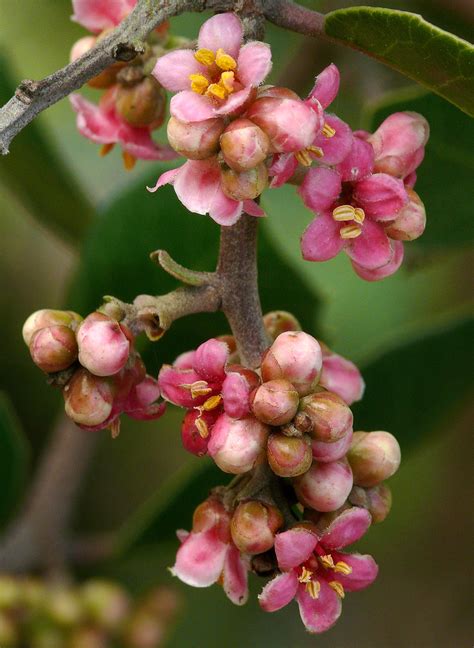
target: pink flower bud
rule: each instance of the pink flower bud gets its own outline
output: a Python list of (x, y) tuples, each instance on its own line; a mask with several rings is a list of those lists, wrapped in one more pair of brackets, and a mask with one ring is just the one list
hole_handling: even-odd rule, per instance
[(267, 426), (251, 416), (236, 420), (230, 418), (226, 414), (222, 414), (215, 423), (210, 441), (208, 445), (208, 454), (212, 457), (219, 468), (225, 472), (236, 474), (247, 472), (263, 459), (269, 430)]
[(82, 365), (95, 375), (100, 376), (108, 376), (118, 373), (125, 365), (128, 359), (130, 350), (130, 341), (123, 327), (117, 322), (99, 312), (95, 312), (87, 316), (77, 331), (77, 340), (79, 348), (79, 360)]
[(253, 168), (265, 160), (269, 153), (270, 143), (268, 136), (255, 124), (249, 120), (244, 118), (240, 118), (231, 123), (225, 130), (220, 139), (220, 146), (226, 163), (234, 170), (240, 172)]
[(392, 503), (392, 495), (389, 487), (386, 484), (382, 483), (370, 488), (366, 489), (359, 486), (354, 486), (349, 496), (349, 501), (354, 505), (367, 509), (371, 515), (373, 523), (378, 523), (383, 521), (388, 515), (390, 511)]
[(225, 195), (237, 201), (250, 200), (257, 198), (263, 191), (266, 187), (268, 182), (268, 170), (265, 164), (261, 163), (253, 168), (242, 172), (237, 172), (230, 168), (225, 168), (221, 169), (221, 188)]
[(264, 355), (261, 366), (262, 378), (264, 382), (282, 378), (292, 383), (301, 396), (309, 394), (317, 383), (322, 365), (322, 354), (320, 345), (313, 337), (301, 331), (281, 333)]
[(221, 413), (220, 409), (202, 412), (193, 409), (188, 411), (184, 418), (181, 429), (181, 436), (183, 445), (186, 450), (197, 456), (202, 456), (206, 454), (211, 432), (216, 420)]
[(252, 410), (255, 416), (261, 421), (269, 425), (277, 426), (282, 425), (291, 421), (297, 412), (299, 401), (299, 395), (291, 383), (283, 379), (279, 379), (266, 382), (259, 387), (254, 393), (252, 397)]
[(351, 410), (343, 400), (334, 393), (323, 391), (322, 392), (314, 393), (302, 399), (300, 406), (300, 410), (306, 414), (311, 419), (312, 427), (309, 433), (315, 441), (327, 443), (332, 443), (338, 441), (352, 430), (353, 416)]
[(289, 437), (280, 432), (269, 435), (267, 447), (267, 456), (268, 462), (273, 472), (281, 477), (294, 477), (304, 474), (311, 467), (312, 459), (311, 443), (308, 436), (298, 437)]
[(365, 384), (360, 372), (356, 365), (352, 362), (323, 346), (323, 364), (319, 384), (330, 392), (333, 392), (339, 396), (349, 405), (361, 399), (364, 393), (365, 388)]
[(330, 443), (312, 440), (312, 450), (313, 458), (321, 462), (330, 462), (339, 460), (346, 455), (351, 443), (353, 435), (352, 428), (349, 428), (342, 438), (337, 441)]
[(233, 542), (242, 553), (249, 554), (259, 554), (269, 550), (273, 547), (275, 533), (283, 525), (283, 518), (279, 510), (274, 506), (264, 504), (256, 500), (251, 500), (238, 504), (231, 521), (231, 533)]
[(164, 414), (166, 408), (166, 404), (160, 400), (160, 393), (158, 381), (150, 376), (146, 376), (131, 389), (127, 395), (123, 409), (128, 416), (137, 420), (153, 420), (158, 418)]
[(30, 353), (34, 363), (42, 370), (49, 373), (56, 372), (66, 369), (77, 359), (78, 349), (75, 333), (68, 326), (57, 325), (40, 329), (34, 333), (29, 345)]
[(296, 331), (301, 331), (301, 326), (297, 319), (291, 313), (284, 311), (272, 311), (264, 315), (263, 320), (265, 329), (270, 338), (274, 340), (283, 332)]
[(82, 56), (91, 49), (95, 46), (97, 40), (95, 36), (85, 36), (74, 43), (71, 49), (70, 56), (70, 62), (73, 62)]
[(252, 393), (260, 384), (260, 378), (254, 371), (237, 365), (228, 367), (227, 375), (222, 385), (222, 389), (221, 393), (224, 405), (224, 409), (227, 415), (233, 418), (242, 418), (250, 413), (250, 397)]
[(43, 328), (57, 325), (66, 326), (75, 331), (82, 320), (82, 317), (73, 311), (66, 311), (46, 309), (42, 309), (35, 312), (28, 317), (23, 326), (22, 335), (25, 343), (29, 346), (34, 333)]
[(114, 390), (111, 380), (98, 377), (81, 368), (75, 372), (73, 376), (66, 386), (63, 391), (65, 402), (65, 410), (68, 417), (72, 419), (75, 423), (91, 427), (99, 426), (107, 420), (112, 411), (114, 396)]
[(295, 491), (300, 502), (304, 505), (321, 512), (327, 512), (334, 511), (342, 506), (346, 500), (353, 486), (353, 481), (351, 469), (347, 460), (343, 459), (338, 461), (329, 463), (320, 463), (314, 462), (309, 470), (304, 474), (294, 479), (294, 485)]
[(354, 483), (359, 486), (368, 487), (375, 486), (391, 476), (397, 471), (401, 460), (401, 453), (399, 444), (393, 435), (384, 431), (377, 431), (373, 432), (355, 432), (347, 457), (351, 466), (354, 477)]
[(172, 116), (168, 122), (167, 131), (168, 140), (172, 148), (185, 157), (191, 159), (196, 160), (205, 159), (214, 155), (219, 151), (219, 139), (225, 127), (225, 123), (222, 118), (210, 119), (198, 122), (187, 123), (181, 122)]
[(204, 379), (210, 381), (219, 381), (224, 379), (226, 374), (225, 369), (229, 354), (229, 349), (227, 345), (224, 341), (211, 338), (203, 343), (196, 349), (193, 362), (193, 369)]
[(416, 192), (411, 189), (406, 189), (409, 198), (409, 202), (398, 213), (395, 220), (386, 227), (385, 232), (391, 238), (396, 240), (407, 241), (413, 240), (419, 237), (424, 232), (426, 224), (426, 214), (424, 205)]
[(166, 92), (154, 77), (148, 76), (138, 82), (131, 85), (118, 84), (115, 104), (117, 112), (121, 118), (133, 127), (139, 127), (157, 129), (163, 124), (166, 108)]
[(230, 530), (230, 516), (221, 501), (215, 497), (211, 496), (197, 507), (194, 512), (192, 529), (193, 533), (202, 533), (214, 528), (220, 541), (225, 543), (229, 543), (231, 539)]

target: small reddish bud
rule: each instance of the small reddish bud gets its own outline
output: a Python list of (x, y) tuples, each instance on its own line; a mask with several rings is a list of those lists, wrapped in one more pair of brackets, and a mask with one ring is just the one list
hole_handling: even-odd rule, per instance
[(311, 419), (312, 427), (309, 432), (314, 440), (326, 443), (332, 443), (338, 441), (352, 430), (353, 418), (352, 412), (343, 399), (331, 392), (323, 391), (311, 394), (302, 399), (300, 405), (300, 410), (304, 413)]
[(365, 384), (360, 372), (356, 365), (349, 360), (333, 352), (324, 345), (322, 345), (323, 353), (323, 365), (319, 383), (323, 387), (327, 390), (335, 393), (339, 396), (349, 405), (357, 401), (361, 400), (365, 389)]
[(67, 368), (77, 359), (78, 349), (75, 333), (68, 326), (57, 325), (41, 329), (35, 332), (32, 338), (29, 346), (31, 356), (34, 362), (39, 368), (48, 373), (61, 371)]
[(347, 457), (351, 466), (354, 476), (354, 483), (359, 486), (368, 487), (375, 486), (394, 474), (400, 465), (401, 455), (400, 447), (395, 437), (390, 433), (383, 431), (373, 432), (355, 432)]
[(140, 127), (157, 128), (163, 124), (166, 107), (166, 92), (154, 77), (148, 76), (131, 86), (119, 84), (116, 97), (116, 109), (121, 118), (133, 127)]
[(272, 311), (264, 315), (263, 320), (265, 329), (268, 335), (274, 340), (282, 333), (292, 331), (301, 331), (301, 326), (297, 319), (290, 313), (285, 311)]
[(92, 580), (87, 582), (81, 587), (80, 594), (82, 604), (88, 618), (102, 628), (111, 631), (118, 629), (125, 620), (128, 615), (130, 608), (130, 603), (129, 596), (122, 587), (112, 582), (100, 580)]
[(322, 365), (322, 354), (320, 345), (313, 337), (301, 331), (281, 333), (264, 355), (261, 366), (262, 378), (265, 382), (282, 378), (292, 383), (301, 397), (309, 394), (317, 383)]
[(92, 373), (97, 376), (108, 376), (118, 373), (125, 365), (128, 359), (130, 350), (130, 340), (124, 328), (117, 322), (102, 313), (95, 312), (87, 316), (77, 331), (77, 340), (79, 348), (79, 362)]
[(198, 456), (204, 456), (207, 452), (207, 448), (213, 426), (220, 413), (220, 409), (202, 412), (193, 409), (188, 411), (184, 418), (181, 429), (181, 437), (184, 448), (189, 452)]
[(167, 132), (168, 140), (172, 148), (180, 154), (189, 159), (198, 160), (205, 159), (214, 155), (219, 151), (219, 139), (225, 127), (225, 123), (222, 118), (210, 119), (198, 122), (187, 123), (181, 122), (174, 117), (171, 117), (167, 126)]
[(346, 455), (351, 443), (353, 435), (352, 428), (350, 428), (339, 440), (331, 443), (322, 442), (313, 440), (312, 443), (312, 448), (313, 458), (321, 462), (329, 462), (336, 461)]
[(111, 381), (107, 379), (100, 378), (90, 373), (85, 369), (79, 369), (75, 373), (64, 389), (65, 409), (66, 413), (75, 423), (92, 427), (102, 424), (107, 420), (112, 411), (114, 397), (114, 393)]
[(234, 170), (240, 172), (253, 168), (265, 160), (269, 153), (270, 143), (268, 136), (255, 124), (249, 120), (244, 118), (240, 118), (231, 123), (225, 130), (221, 136), (220, 141), (220, 146), (226, 163)]
[(237, 365), (227, 367), (227, 375), (222, 385), (222, 389), (221, 393), (226, 414), (232, 418), (242, 418), (250, 414), (250, 398), (252, 393), (260, 384), (260, 378), (253, 370)]
[(192, 529), (194, 533), (198, 533), (207, 531), (213, 528), (216, 532), (222, 543), (230, 543), (230, 516), (221, 501), (215, 497), (211, 496), (197, 507), (194, 512)]
[(349, 496), (349, 501), (354, 505), (367, 509), (371, 515), (373, 523), (378, 523), (383, 521), (388, 515), (390, 511), (392, 503), (392, 496), (390, 488), (386, 484), (382, 483), (370, 488), (366, 489), (359, 486), (354, 486)]
[(222, 471), (237, 474), (247, 472), (263, 459), (269, 428), (252, 416), (236, 420), (223, 413), (215, 423), (208, 447), (208, 452)]
[(325, 463), (314, 462), (309, 470), (304, 474), (294, 479), (294, 485), (295, 491), (300, 502), (304, 505), (321, 512), (327, 512), (334, 511), (342, 506), (345, 502), (353, 486), (353, 481), (351, 469), (348, 462), (344, 459), (335, 462)]
[(277, 426), (282, 425), (291, 421), (297, 412), (299, 401), (299, 397), (298, 393), (291, 383), (283, 379), (278, 379), (266, 382), (259, 387), (254, 393), (252, 397), (252, 410), (255, 416), (261, 421), (269, 425)]
[(407, 191), (409, 198), (408, 204), (399, 211), (395, 220), (391, 223), (385, 229), (386, 234), (392, 239), (404, 241), (410, 241), (416, 239), (423, 234), (426, 226), (426, 213), (424, 205), (416, 192), (408, 188)]
[(25, 343), (29, 346), (34, 333), (43, 328), (57, 325), (62, 326), (66, 326), (75, 331), (82, 320), (82, 317), (73, 311), (66, 311), (46, 309), (42, 309), (35, 312), (28, 317), (23, 326), (22, 335)]
[(253, 168), (242, 172), (237, 172), (230, 168), (225, 168), (221, 170), (221, 186), (224, 194), (233, 199), (239, 201), (257, 198), (263, 191), (266, 187), (268, 182), (268, 170), (265, 164), (261, 163)]
[(283, 525), (283, 518), (279, 510), (275, 506), (267, 505), (255, 500), (251, 500), (239, 504), (235, 511), (231, 521), (231, 533), (233, 542), (242, 553), (251, 554), (259, 554), (269, 550), (273, 547), (275, 533)]
[(304, 474), (311, 467), (312, 461), (312, 453), (310, 439), (306, 435), (302, 437), (289, 437), (282, 433), (278, 432), (269, 436), (267, 447), (267, 456), (268, 462), (273, 472), (281, 477), (295, 477)]

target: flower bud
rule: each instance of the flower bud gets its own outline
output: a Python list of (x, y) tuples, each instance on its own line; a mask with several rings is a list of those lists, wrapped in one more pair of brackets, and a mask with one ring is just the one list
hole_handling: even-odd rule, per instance
[(225, 127), (225, 121), (221, 118), (210, 119), (198, 122), (186, 123), (180, 121), (173, 116), (168, 120), (167, 131), (168, 141), (172, 148), (180, 154), (189, 159), (198, 160), (205, 159), (214, 155), (219, 151), (219, 139)]
[(117, 322), (102, 313), (94, 312), (87, 316), (77, 331), (77, 340), (79, 348), (79, 362), (92, 373), (97, 376), (108, 376), (118, 373), (125, 365), (128, 359), (130, 350), (130, 341), (123, 327)]
[(407, 241), (413, 240), (419, 237), (424, 232), (426, 224), (426, 214), (424, 205), (416, 192), (411, 189), (407, 189), (409, 200), (406, 206), (399, 211), (394, 221), (388, 225), (385, 229), (386, 234), (391, 238), (396, 240)]
[(230, 168), (225, 168), (221, 170), (221, 186), (225, 195), (235, 200), (240, 201), (257, 198), (263, 191), (266, 187), (268, 182), (268, 170), (264, 163), (260, 163), (255, 167), (246, 171), (241, 172), (237, 172)]
[(321, 462), (331, 462), (340, 459), (346, 455), (351, 443), (353, 435), (352, 428), (349, 428), (345, 434), (337, 441), (330, 443), (323, 442), (312, 440), (312, 450), (313, 458)]
[(114, 396), (114, 391), (112, 386), (112, 382), (108, 379), (100, 378), (90, 373), (84, 369), (80, 369), (75, 372), (73, 376), (66, 386), (63, 391), (65, 402), (65, 411), (68, 417), (72, 419), (75, 423), (91, 427), (100, 425), (107, 420), (112, 411)]
[(225, 130), (221, 136), (220, 141), (220, 146), (226, 163), (234, 170), (240, 172), (251, 169), (265, 160), (269, 153), (270, 143), (267, 135), (255, 124), (249, 120), (244, 118), (239, 118), (230, 124)]
[(48, 373), (58, 372), (67, 368), (77, 359), (78, 351), (78, 347), (75, 333), (68, 326), (57, 325), (41, 329), (35, 332), (32, 338), (29, 346), (31, 356), (33, 361), (39, 368)]
[(311, 467), (312, 461), (312, 453), (310, 440), (308, 436), (298, 437), (289, 437), (282, 433), (278, 432), (269, 436), (267, 447), (267, 456), (268, 462), (273, 472), (281, 477), (295, 477), (304, 473)]
[(313, 337), (301, 331), (281, 333), (264, 355), (261, 366), (262, 378), (264, 382), (282, 378), (292, 383), (301, 397), (309, 394), (317, 383), (322, 365), (322, 354), (320, 345)]
[(274, 506), (264, 504), (256, 500), (251, 500), (238, 504), (231, 521), (231, 533), (233, 542), (242, 553), (251, 554), (259, 554), (269, 550), (273, 547), (275, 533), (283, 525), (283, 518), (279, 510)]
[(390, 488), (386, 484), (382, 483), (370, 488), (366, 489), (359, 486), (354, 486), (349, 496), (349, 501), (354, 505), (367, 509), (371, 515), (373, 523), (378, 523), (383, 521), (388, 515), (390, 511), (392, 503), (392, 496)]
[(116, 97), (116, 109), (121, 118), (133, 127), (146, 127), (155, 129), (162, 125), (164, 119), (166, 107), (166, 95), (165, 91), (159, 83), (152, 76), (147, 76), (140, 81), (130, 86), (119, 84)]
[(220, 469), (226, 472), (237, 474), (247, 472), (263, 459), (269, 428), (264, 424), (251, 416), (236, 420), (230, 418), (226, 414), (222, 414), (215, 423), (210, 441), (208, 445), (208, 452)]
[(70, 327), (74, 332), (83, 318), (73, 311), (66, 311), (46, 309), (42, 309), (35, 312), (28, 317), (23, 326), (22, 335), (25, 343), (29, 346), (34, 333), (43, 328), (57, 325)]
[(282, 425), (291, 421), (297, 412), (299, 401), (299, 395), (291, 383), (283, 379), (279, 379), (266, 382), (259, 387), (254, 393), (252, 397), (252, 410), (255, 416), (261, 421), (269, 425), (277, 426)]
[(338, 441), (352, 430), (353, 418), (352, 412), (345, 402), (338, 396), (331, 392), (324, 391), (311, 394), (302, 399), (300, 405), (300, 410), (310, 418), (312, 425), (310, 434), (314, 440), (326, 443), (332, 443)]
[(283, 99), (283, 98), (297, 100), (301, 100), (297, 93), (292, 90), (288, 88), (278, 86), (266, 85), (258, 88), (257, 99), (268, 97)]
[(226, 375), (225, 369), (229, 353), (229, 349), (227, 345), (224, 341), (212, 338), (201, 344), (196, 350), (193, 361), (193, 369), (204, 379), (208, 381), (223, 381)]
[(226, 414), (232, 418), (242, 418), (250, 414), (250, 398), (252, 393), (260, 384), (260, 378), (253, 370), (237, 365), (232, 365), (227, 368), (227, 375), (222, 385), (222, 389), (221, 393)]
[(333, 392), (339, 396), (349, 405), (357, 401), (361, 400), (365, 389), (365, 384), (360, 372), (354, 363), (335, 353), (323, 345), (323, 364), (319, 384), (330, 392)]
[(343, 505), (347, 498), (353, 486), (352, 472), (348, 462), (344, 459), (335, 462), (323, 463), (314, 462), (309, 470), (304, 474), (294, 479), (294, 488), (300, 502), (304, 505), (321, 512), (327, 512), (334, 511)]
[(181, 436), (183, 445), (186, 450), (197, 456), (202, 456), (206, 454), (211, 432), (215, 422), (220, 414), (220, 409), (200, 412), (201, 411), (193, 409), (188, 411), (184, 418), (181, 429)]
[(395, 437), (390, 433), (383, 431), (373, 432), (355, 432), (347, 457), (351, 466), (354, 477), (354, 483), (359, 486), (368, 487), (375, 486), (394, 474), (400, 465), (401, 455), (400, 447)]
[(211, 496), (197, 507), (194, 512), (192, 529), (194, 533), (199, 533), (207, 531), (211, 529), (215, 530), (221, 542), (230, 543), (230, 517), (221, 501), (215, 497)]
[(265, 329), (268, 335), (274, 340), (283, 332), (296, 331), (301, 331), (301, 326), (297, 319), (290, 313), (285, 311), (271, 311), (263, 316), (263, 321)]
[(125, 620), (130, 610), (130, 601), (128, 596), (124, 589), (115, 583), (99, 580), (92, 580), (85, 583), (82, 587), (80, 593), (81, 601), (88, 618), (100, 627), (108, 631), (113, 631), (119, 628)]

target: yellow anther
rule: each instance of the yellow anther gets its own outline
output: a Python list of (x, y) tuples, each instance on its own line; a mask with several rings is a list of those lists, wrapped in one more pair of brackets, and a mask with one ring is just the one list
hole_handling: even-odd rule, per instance
[(312, 145), (311, 145), (307, 147), (307, 150), (315, 156), (315, 157), (320, 158), (324, 157), (324, 153), (322, 149), (322, 148)]
[(334, 209), (332, 213), (334, 220), (339, 221), (350, 221), (355, 219), (355, 209), (350, 205), (342, 205)]
[(191, 397), (194, 398), (201, 396), (207, 395), (208, 393), (212, 392), (212, 388), (209, 387), (207, 381), (202, 380), (189, 384), (181, 384), (180, 386), (184, 389), (191, 391)]
[(334, 571), (337, 573), (341, 573), (346, 576), (351, 574), (352, 572), (352, 568), (348, 564), (343, 561), (338, 561), (334, 567)]
[(360, 225), (352, 224), (342, 227), (340, 230), (340, 237), (343, 239), (352, 239), (356, 238), (361, 235), (362, 231)]
[(195, 59), (200, 63), (206, 66), (211, 66), (215, 61), (215, 55), (213, 51), (208, 49), (202, 48), (195, 52), (194, 55)]
[(100, 147), (99, 152), (100, 156), (106, 156), (114, 147), (114, 143), (106, 143), (108, 144), (104, 144)]
[(336, 134), (336, 130), (327, 123), (325, 123), (322, 130), (322, 134), (328, 139), (332, 138)]
[(309, 594), (313, 599), (317, 599), (319, 596), (320, 591), (321, 587), (319, 581), (311, 581), (307, 583), (306, 584), (306, 589)]
[(309, 167), (312, 163), (312, 160), (307, 150), (300, 150), (294, 154), (298, 162), (303, 166)]
[(298, 578), (299, 582), (302, 583), (310, 583), (311, 581), (311, 577), (313, 573), (310, 569), (309, 571), (305, 566), (302, 566), (302, 571)]
[(326, 555), (320, 556), (319, 559), (322, 565), (326, 568), (334, 568), (334, 561), (332, 555), (328, 554)]
[(365, 213), (363, 209), (361, 208), (355, 208), (354, 211), (354, 220), (358, 223), (363, 223), (365, 219)]
[(222, 395), (214, 395), (207, 399), (204, 403), (201, 408), (202, 411), (209, 411), (215, 409), (220, 403), (222, 399)]
[(209, 435), (209, 429), (205, 421), (200, 417), (198, 417), (195, 422), (196, 428), (197, 428), (199, 433), (202, 438), (207, 438)]
[(235, 78), (234, 77), (234, 72), (230, 71), (222, 72), (219, 84), (230, 94), (234, 91)]
[(204, 75), (200, 74), (192, 74), (188, 76), (191, 81), (191, 89), (195, 92), (199, 94), (203, 94), (207, 89), (209, 85), (209, 81)]
[(132, 154), (127, 151), (122, 151), (122, 157), (124, 166), (127, 171), (132, 170), (134, 167), (136, 163), (136, 158)]
[(232, 70), (236, 69), (237, 65), (235, 59), (231, 56), (225, 53), (223, 49), (219, 48), (216, 53), (216, 57), (215, 61), (218, 67), (223, 70), (227, 71), (228, 70)]
[(227, 96), (228, 93), (224, 87), (216, 83), (213, 83), (208, 87), (206, 91), (206, 95), (216, 98), (220, 100), (224, 100)]
[(342, 584), (337, 581), (331, 581), (333, 582), (329, 582), (330, 587), (335, 591), (340, 598), (344, 598), (345, 596), (344, 588), (343, 588)]

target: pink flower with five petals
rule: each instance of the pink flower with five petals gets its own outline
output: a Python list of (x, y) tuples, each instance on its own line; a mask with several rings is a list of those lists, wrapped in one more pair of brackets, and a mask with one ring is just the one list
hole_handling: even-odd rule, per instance
[(93, 33), (100, 33), (101, 31), (115, 27), (132, 11), (136, 4), (137, 0), (72, 0), (73, 10), (74, 11), (72, 19), (80, 24)]

